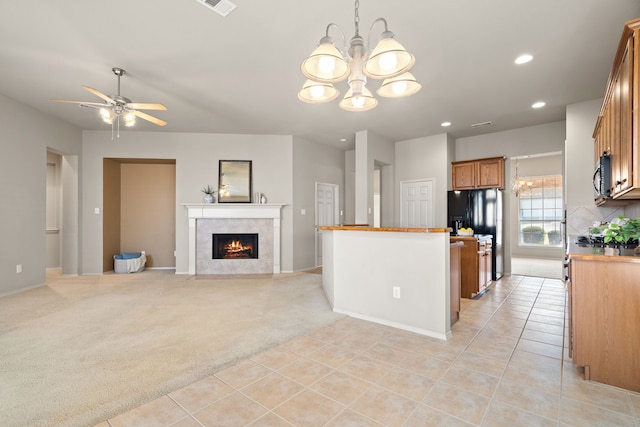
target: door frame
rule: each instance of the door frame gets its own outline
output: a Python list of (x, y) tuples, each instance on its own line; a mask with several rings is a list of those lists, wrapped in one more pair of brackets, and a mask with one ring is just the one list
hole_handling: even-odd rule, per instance
[(334, 224), (337, 224), (340, 218), (339, 213), (340, 210), (339, 203), (340, 198), (339, 197), (340, 186), (337, 184), (316, 181), (314, 185), (314, 223), (315, 227), (314, 240), (314, 263), (316, 267), (320, 267), (318, 261), (319, 257), (318, 248), (319, 239), (321, 235), (321, 231), (317, 228), (318, 224), (318, 200), (317, 196), (318, 192), (318, 185), (325, 185), (333, 187), (334, 201)]
[(405, 225), (403, 224), (404, 214), (404, 195), (402, 190), (404, 184), (417, 183), (423, 182), (427, 183), (427, 182), (431, 183), (432, 192), (431, 195), (431, 203), (428, 207), (428, 217), (435, 221), (435, 207), (433, 201), (433, 189), (437, 187), (435, 187), (435, 178), (427, 178), (423, 179), (407, 180), (400, 181), (399, 185), (400, 203), (400, 221), (401, 227)]

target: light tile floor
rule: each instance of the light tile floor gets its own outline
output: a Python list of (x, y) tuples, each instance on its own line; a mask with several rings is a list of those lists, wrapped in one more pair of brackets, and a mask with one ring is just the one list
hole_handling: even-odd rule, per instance
[(572, 365), (563, 346), (566, 339), (565, 285), (558, 280), (511, 275), (498, 281), (490, 291), (477, 300), (463, 300), (461, 319), (454, 325), (452, 338), (446, 342), (351, 318), (344, 319), (254, 356), (216, 374), (100, 424), (99, 427), (134, 426), (375, 426), (473, 426), (640, 426), (640, 394), (583, 380), (580, 369)]

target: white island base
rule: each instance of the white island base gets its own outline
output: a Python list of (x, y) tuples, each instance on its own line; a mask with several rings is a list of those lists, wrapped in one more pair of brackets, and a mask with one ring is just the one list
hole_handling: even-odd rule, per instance
[(334, 311), (339, 313), (444, 340), (451, 335), (450, 310), (449, 229), (401, 229), (358, 227), (343, 227), (321, 226), (323, 243), (322, 283), (324, 291)]

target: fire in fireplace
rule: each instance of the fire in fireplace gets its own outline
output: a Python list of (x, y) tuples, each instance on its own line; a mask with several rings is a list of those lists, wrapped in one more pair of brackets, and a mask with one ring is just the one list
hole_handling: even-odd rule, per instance
[(213, 233), (213, 244), (212, 259), (237, 259), (241, 258), (258, 259), (258, 233)]

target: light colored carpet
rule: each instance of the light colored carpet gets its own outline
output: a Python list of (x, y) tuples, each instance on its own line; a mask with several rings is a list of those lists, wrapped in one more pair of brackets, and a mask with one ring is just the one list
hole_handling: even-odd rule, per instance
[(563, 260), (546, 259), (536, 258), (512, 257), (511, 262), (511, 275), (521, 275), (557, 279), (562, 279), (563, 271)]
[(205, 377), (243, 358), (344, 317), (331, 311), (321, 287), (321, 274), (295, 273), (261, 277), (225, 278), (177, 276), (171, 271), (145, 271), (137, 274), (49, 278), (46, 286), (0, 298), (0, 426), (90, 426)]

